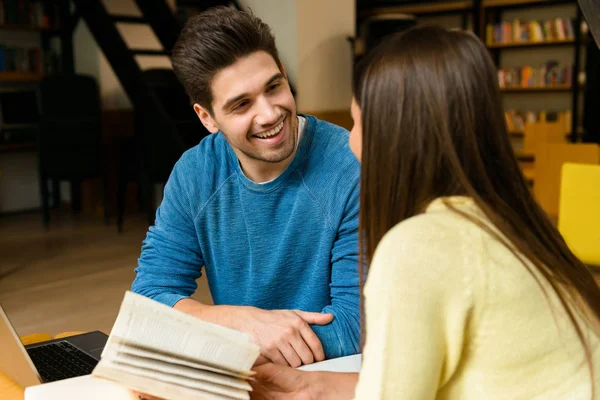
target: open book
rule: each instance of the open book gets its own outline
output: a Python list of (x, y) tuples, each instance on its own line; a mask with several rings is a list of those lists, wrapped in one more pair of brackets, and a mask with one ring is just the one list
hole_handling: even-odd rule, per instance
[(102, 354), (101, 360), (92, 373), (93, 376), (110, 380), (137, 391), (166, 399), (197, 400), (249, 399), (250, 386), (248, 380), (253, 374), (251, 369), (259, 355), (259, 347), (251, 343), (244, 333), (206, 322), (145, 297), (131, 292), (126, 292), (116, 321)]

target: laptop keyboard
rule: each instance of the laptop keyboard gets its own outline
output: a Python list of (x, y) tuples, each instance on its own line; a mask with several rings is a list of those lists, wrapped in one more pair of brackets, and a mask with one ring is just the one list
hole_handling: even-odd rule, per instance
[(98, 361), (65, 341), (63, 341), (26, 349), (44, 382), (50, 382), (90, 374), (98, 362)]

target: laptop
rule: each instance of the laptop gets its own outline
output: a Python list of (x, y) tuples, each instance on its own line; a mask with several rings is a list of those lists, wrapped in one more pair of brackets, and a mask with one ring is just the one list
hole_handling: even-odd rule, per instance
[(106, 334), (98, 331), (23, 346), (6, 314), (0, 304), (0, 370), (24, 387), (76, 377), (90, 374), (100, 359), (102, 351), (108, 338)]

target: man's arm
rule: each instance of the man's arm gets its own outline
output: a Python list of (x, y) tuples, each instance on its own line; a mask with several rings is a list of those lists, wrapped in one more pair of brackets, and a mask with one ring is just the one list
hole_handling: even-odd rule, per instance
[(141, 256), (138, 261), (138, 266), (135, 270), (136, 277), (132, 285), (132, 291), (148, 297), (167, 305), (172, 306), (182, 299), (191, 296), (197, 288), (196, 280), (201, 276), (201, 269), (204, 264), (194, 224), (195, 208), (191, 207), (188, 194), (184, 183), (186, 179), (185, 172), (184, 157), (175, 166), (171, 175), (165, 187), (163, 200), (156, 213), (155, 225), (150, 227), (143, 243)]
[(332, 323), (322, 326), (312, 325), (313, 330), (322, 342), (327, 359), (360, 353), (360, 291), (358, 259), (358, 223), (359, 201), (359, 187), (357, 183), (354, 188), (346, 203), (343, 216), (331, 254), (332, 269), (330, 286), (331, 304), (325, 307), (321, 312), (333, 314), (334, 318)]

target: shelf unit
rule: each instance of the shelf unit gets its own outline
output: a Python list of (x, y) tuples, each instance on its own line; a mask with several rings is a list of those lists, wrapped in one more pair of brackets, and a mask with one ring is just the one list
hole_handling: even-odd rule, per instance
[[(573, 70), (571, 83), (542, 87), (509, 87), (501, 88), (501, 92), (515, 96), (524, 95), (534, 93), (546, 93), (550, 95), (566, 94), (571, 96), (570, 110), (572, 114), (570, 132), (567, 136), (569, 141), (573, 142), (577, 140), (579, 122), (579, 96), (582, 91), (582, 86), (579, 81), (581, 49), (586, 42), (581, 31), (581, 26), (583, 18), (576, 1), (572, 0), (487, 0), (483, 2), (480, 32), (482, 41), (487, 42), (485, 25), (489, 23), (498, 23), (502, 21), (503, 11), (522, 10), (537, 10), (543, 7), (553, 7), (559, 5), (573, 5), (576, 10), (575, 18), (572, 20), (574, 37), (561, 40), (554, 39), (550, 40), (486, 44), (498, 68), (502, 65), (501, 61), (503, 52), (508, 51), (514, 52), (538, 48), (571, 47), (573, 54), (572, 62)], [(534, 184), (535, 178), (534, 174), (535, 154), (518, 152), (516, 154), (525, 177), (530, 184)], [(511, 137), (516, 138), (523, 136), (526, 142), (525, 135), (516, 135), (509, 133)], [(557, 18), (563, 18), (563, 15), (556, 15)]]
[[(572, 4), (576, 9), (576, 17), (573, 23), (573, 29), (574, 37), (562, 40), (551, 40), (503, 43), (495, 43), (487, 45), (497, 66), (501, 64), (502, 51), (506, 50), (517, 51), (521, 49), (527, 49), (541, 47), (573, 46), (573, 70), (572, 83), (552, 86), (536, 87), (505, 87), (500, 89), (504, 93), (521, 93), (562, 92), (571, 94), (571, 105), (572, 121), (571, 132), (576, 133), (579, 125), (578, 115), (579, 109), (578, 99), (581, 89), (579, 79), (581, 46), (584, 42), (581, 31), (582, 14), (575, 0), (485, 0), (482, 4), (482, 14), (480, 32), (481, 39), (486, 43), (486, 32), (485, 25), (489, 22), (500, 23), (502, 11), (518, 9), (534, 9), (542, 7), (550, 7), (565, 4)], [(576, 141), (576, 134), (569, 135), (572, 141)]]
[[(43, 0), (55, 7), (55, 11), (58, 18), (58, 25), (49, 27), (45, 26), (28, 24), (14, 24), (6, 23), (0, 24), (0, 36), (13, 36), (21, 32), (33, 32), (39, 34), (42, 52), (48, 51), (51, 47), (51, 40), (57, 37), (60, 42), (60, 50), (59, 71), (63, 73), (74, 73), (73, 42), (73, 31), (78, 21), (78, 16), (70, 14), (70, 0)], [(47, 74), (46, 72), (0, 71), (0, 88), (10, 87), (10, 90), (31, 90), (31, 87), (36, 87)], [(36, 150), (36, 143), (30, 142), (22, 143), (18, 142), (0, 143), (0, 153), (10, 153)]]
[[(503, 11), (524, 9), (536, 10), (545, 7), (572, 4), (577, 10), (573, 25), (574, 37), (562, 40), (552, 40), (494, 43), (486, 45), (498, 67), (504, 51), (515, 52), (532, 49), (568, 47), (573, 47), (573, 71), (572, 83), (552, 86), (536, 87), (510, 87), (500, 88), (503, 94), (513, 96), (526, 96), (537, 93), (560, 96), (571, 95), (571, 131), (575, 134), (569, 135), (569, 139), (574, 141), (579, 130), (579, 97), (582, 87), (578, 79), (580, 68), (581, 47), (586, 43), (580, 29), (583, 18), (576, 0), (479, 0), (457, 1), (408, 1), (378, 0), (357, 0), (356, 5), (357, 14), (356, 27), (357, 33), (362, 22), (371, 17), (393, 14), (407, 14), (416, 16), (417, 20), (422, 17), (458, 15), (462, 16), (462, 28), (466, 30), (468, 18), (472, 18), (474, 32), (486, 43), (486, 25), (490, 18), (497, 18), (492, 22), (500, 22)], [(531, 167), (535, 160), (534, 154), (524, 153), (518, 153), (517, 157), (523, 165), (523, 171), (528, 181), (532, 182), (534, 178)], [(509, 136), (517, 140), (524, 137), (525, 133), (521, 131), (509, 131)], [(356, 62), (362, 54), (354, 50), (359, 47), (353, 45), (353, 52)]]

